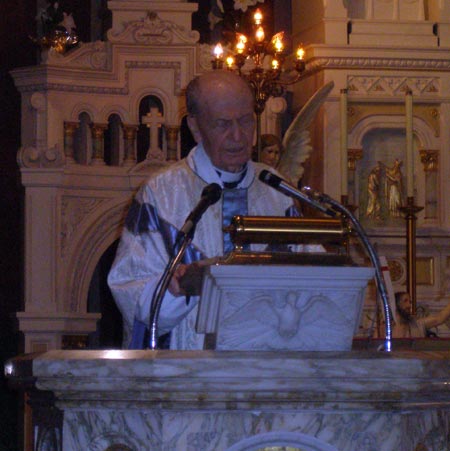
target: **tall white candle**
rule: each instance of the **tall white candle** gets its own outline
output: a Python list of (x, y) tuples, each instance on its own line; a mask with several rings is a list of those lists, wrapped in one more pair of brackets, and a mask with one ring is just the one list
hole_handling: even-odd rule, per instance
[(347, 113), (347, 89), (341, 89), (340, 94), (340, 144), (341, 166), (341, 195), (346, 196), (348, 193), (348, 136)]
[(413, 143), (413, 98), (412, 93), (409, 89), (406, 93), (405, 101), (406, 117), (406, 167), (407, 189), (407, 197), (414, 197), (414, 166)]

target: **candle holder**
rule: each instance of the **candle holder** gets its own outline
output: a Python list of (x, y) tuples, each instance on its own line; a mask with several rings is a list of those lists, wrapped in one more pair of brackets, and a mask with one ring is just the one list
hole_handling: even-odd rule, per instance
[[(354, 214), (358, 208), (358, 206), (349, 204), (349, 196), (347, 195), (341, 195), (341, 203), (346, 209), (350, 211), (351, 214)], [(351, 230), (351, 224), (350, 219), (346, 216), (348, 215), (343, 215), (343, 218), (348, 230)], [(346, 240), (346, 246), (345, 244), (347, 254), (349, 255), (350, 251), (350, 235), (349, 235)]]
[(358, 205), (353, 205), (349, 203), (349, 196), (347, 195), (341, 195), (341, 204), (349, 210), (352, 214), (355, 213), (358, 208)]
[(407, 197), (407, 203), (405, 207), (400, 207), (400, 211), (404, 214), (406, 222), (406, 242), (407, 280), (407, 290), (411, 299), (411, 310), (412, 315), (416, 315), (417, 309), (416, 286), (416, 224), (417, 218), (416, 214), (424, 208), (415, 205), (414, 195), (410, 197)]
[[(261, 141), (261, 116), (265, 108), (266, 103), (269, 97), (277, 97), (282, 96), (288, 86), (295, 84), (303, 78), (306, 68), (304, 57), (306, 53), (301, 45), (296, 51), (295, 60), (290, 68), (285, 67), (286, 53), (286, 47), (283, 31), (274, 34), (270, 39), (266, 38), (265, 31), (262, 25), (263, 16), (260, 10), (256, 9), (253, 16), (253, 34), (246, 35), (242, 33), (236, 33), (234, 49), (227, 49), (226, 70), (235, 71), (243, 78), (247, 80), (253, 91), (255, 100), (256, 128), (256, 144), (258, 161), (261, 161), (262, 146)], [(215, 58), (212, 62), (212, 69), (223, 69), (224, 50), (219, 42), (214, 49)], [(243, 71), (247, 60), (251, 60), (250, 69)]]

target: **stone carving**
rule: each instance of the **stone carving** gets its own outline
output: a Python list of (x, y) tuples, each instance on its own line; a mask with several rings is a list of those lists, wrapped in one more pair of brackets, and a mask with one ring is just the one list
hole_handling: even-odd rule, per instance
[(444, 58), (440, 59), (408, 60), (397, 58), (384, 58), (362, 57), (325, 57), (318, 58), (308, 62), (306, 66), (306, 73), (314, 72), (323, 68), (350, 68), (354, 67), (360, 69), (378, 69), (419, 70), (448, 70), (450, 67), (450, 61)]
[(405, 281), (406, 275), (406, 271), (405, 264), (404, 260), (396, 258), (393, 258), (388, 260), (389, 273), (390, 273), (391, 279), (393, 283), (399, 284)]
[(433, 172), (437, 172), (439, 167), (439, 150), (420, 149), (419, 151), (420, 155), (421, 161), (423, 164), (425, 173)]
[(169, 69), (173, 70), (174, 86), (174, 95), (182, 95), (181, 80), (181, 63), (176, 61), (128, 61), (124, 64), (127, 69), (126, 74), (127, 84), (128, 86), (129, 74), (129, 69), (137, 68), (140, 69), (145, 69), (149, 68), (156, 69)]
[(71, 240), (72, 236), (84, 218), (97, 208), (105, 199), (91, 198), (83, 198), (68, 196), (63, 196), (61, 206), (61, 256), (64, 257), (68, 244)]
[(426, 77), (376, 76), (350, 76), (348, 79), (349, 89), (353, 92), (357, 92), (367, 94), (374, 94), (379, 93), (385, 95), (404, 95), (404, 93), (407, 88), (412, 90), (414, 95), (427, 94), (438, 94), (441, 89), (439, 77)]
[(108, 40), (113, 43), (121, 43), (155, 45), (181, 43), (194, 44), (199, 40), (200, 34), (194, 30), (188, 30), (170, 21), (164, 21), (159, 18), (157, 12), (148, 12), (147, 18), (139, 21), (131, 21), (127, 23), (124, 30), (118, 33), (111, 30), (108, 31)]
[[(85, 449), (88, 451), (133, 451), (137, 450), (139, 445), (137, 445), (136, 440), (130, 437), (127, 421), (120, 419), (118, 422), (121, 427), (121, 431), (105, 432), (102, 431), (103, 427), (101, 423), (101, 416), (93, 415), (90, 417), (96, 422), (100, 422), (100, 424), (95, 423), (94, 431), (101, 431), (103, 432), (96, 436), (90, 441), (87, 440), (87, 436), (82, 438), (81, 443), (75, 443), (81, 447), (78, 449)], [(80, 426), (73, 424), (74, 429)]]
[(199, 44), (198, 46), (200, 67), (204, 70), (210, 70), (211, 68), (211, 62), (213, 53), (213, 49), (214, 47), (208, 44)]
[[(342, 310), (338, 309), (336, 304), (327, 295), (306, 293), (303, 291), (289, 290), (272, 292), (268, 291), (231, 293), (227, 294), (231, 308), (223, 320), (221, 328), (226, 331), (224, 335), (228, 344), (235, 345), (238, 350), (241, 343), (246, 343), (247, 348), (252, 348), (252, 343), (256, 337), (254, 348), (259, 349), (263, 340), (265, 349), (279, 349), (288, 348), (295, 337), (295, 346), (303, 350), (310, 349), (321, 350), (339, 341), (338, 335), (344, 330), (348, 328), (351, 321)], [(314, 343), (315, 339), (304, 331), (306, 325), (328, 331), (327, 336), (323, 338), (322, 343)], [(325, 311), (334, 311), (333, 315), (321, 315)], [(253, 319), (246, 321), (244, 329), (242, 325), (242, 318)]]
[(33, 145), (28, 147), (24, 147), (20, 148), (17, 154), (17, 162), (20, 167), (28, 167), (26, 168), (40, 167), (40, 153)]
[(127, 74), (125, 74), (125, 78), (126, 82), (124, 87), (106, 87), (102, 86), (98, 87), (94, 86), (86, 86), (74, 84), (53, 83), (49, 83), (44, 86), (42, 85), (32, 85), (24, 87), (20, 92), (27, 92), (39, 90), (46, 91), (51, 91), (72, 92), (94, 94), (125, 95), (129, 94), (129, 90), (127, 82)]
[(121, 444), (114, 444), (105, 449), (105, 451), (131, 451), (133, 450), (129, 447), (125, 445)]
[(38, 149), (32, 146), (24, 147), (20, 148), (17, 155), (17, 161), (20, 167), (29, 168), (58, 168), (64, 165), (65, 158), (60, 148), (56, 145), (51, 148), (45, 149)]
[[(97, 261), (100, 257), (97, 249), (101, 249), (104, 242), (108, 237), (108, 232), (112, 231), (115, 236), (114, 238), (118, 238), (123, 227), (123, 221), (126, 214), (127, 205), (120, 204), (110, 209), (107, 213), (102, 215), (95, 220), (90, 221), (91, 224), (90, 233), (85, 233), (82, 238), (78, 241), (76, 252), (73, 253), (73, 267), (69, 268), (70, 277), (69, 284), (70, 295), (69, 304), (69, 311), (74, 312), (79, 311), (81, 299), (85, 299), (81, 294), (87, 293), (87, 289), (92, 275), (87, 272), (86, 267), (94, 257)], [(87, 208), (91, 211), (97, 208), (98, 203), (107, 202), (107, 199), (93, 199), (97, 201), (97, 205), (90, 204)], [(81, 214), (81, 209), (76, 213)]]
[(87, 68), (99, 70), (107, 70), (111, 67), (110, 60), (110, 48), (107, 42), (99, 41), (89, 43), (80, 43), (77, 48), (68, 54), (62, 55), (56, 52), (46, 52), (45, 63), (55, 65), (62, 65), (74, 68)]
[(174, 71), (174, 95), (181, 95), (181, 64), (176, 61), (125, 61), (125, 66), (124, 85), (120, 87), (90, 86), (75, 84), (49, 83), (44, 86), (42, 85), (36, 85), (24, 86), (21, 90), (22, 93), (39, 91), (52, 91), (71, 92), (95, 94), (122, 95), (129, 95), (129, 71), (134, 68), (145, 69), (149, 68), (154, 69), (170, 69)]

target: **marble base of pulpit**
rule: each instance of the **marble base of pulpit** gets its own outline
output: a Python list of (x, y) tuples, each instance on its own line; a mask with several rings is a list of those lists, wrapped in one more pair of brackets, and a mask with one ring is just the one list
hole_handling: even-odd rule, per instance
[(28, 387), (33, 414), (36, 451), (277, 451), (287, 448), (297, 451), (448, 451), (450, 432), (450, 352), (319, 352), (136, 351), (52, 351), (39, 355), (29, 355), (14, 359), (6, 365), (7, 378), (17, 387)]

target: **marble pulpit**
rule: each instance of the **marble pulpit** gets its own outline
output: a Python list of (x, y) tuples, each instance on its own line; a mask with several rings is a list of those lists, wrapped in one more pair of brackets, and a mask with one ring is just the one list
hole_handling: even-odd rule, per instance
[(28, 388), (33, 414), (36, 451), (315, 451), (448, 451), (450, 432), (450, 351), (393, 351), (388, 353), (371, 351), (330, 352), (254, 351), (108, 351), (52, 351), (39, 355), (27, 355), (13, 359), (6, 366), (7, 376), (12, 384)]
[[(206, 334), (206, 348), (221, 350), (277, 350), (318, 351), (349, 351), (360, 322), (366, 286), (375, 273), (373, 268), (350, 265), (344, 266), (294, 265), (262, 265), (219, 264), (210, 266), (205, 270), (197, 320), (197, 332)], [(317, 254), (304, 256), (311, 262), (315, 257), (320, 261), (331, 256)]]

